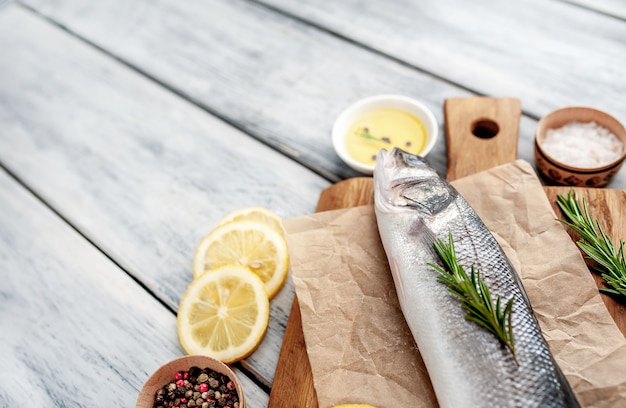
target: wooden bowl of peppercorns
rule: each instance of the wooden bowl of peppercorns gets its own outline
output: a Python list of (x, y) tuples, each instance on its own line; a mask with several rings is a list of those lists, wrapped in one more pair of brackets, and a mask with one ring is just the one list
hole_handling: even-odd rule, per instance
[(221, 407), (246, 408), (245, 400), (241, 385), (234, 373), (228, 366), (220, 361), (206, 356), (194, 355), (189, 355), (172, 360), (160, 367), (148, 378), (139, 395), (136, 404), (136, 408), (159, 408), (164, 407), (193, 408), (208, 408)]

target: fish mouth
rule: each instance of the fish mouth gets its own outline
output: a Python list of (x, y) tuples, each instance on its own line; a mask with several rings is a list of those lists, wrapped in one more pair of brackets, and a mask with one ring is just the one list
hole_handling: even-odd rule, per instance
[(433, 170), (422, 157), (417, 155), (412, 154), (399, 148), (393, 148), (390, 152), (382, 148), (377, 155), (375, 172), (378, 172), (379, 177), (387, 180), (392, 179), (398, 179), (403, 177), (403, 173), (417, 169), (426, 170)]
[(393, 209), (392, 198), (394, 195), (390, 187), (392, 183), (395, 163), (397, 162), (396, 147), (390, 152), (381, 148), (375, 160), (376, 164), (373, 174), (374, 183), (375, 187), (374, 192), (375, 205), (376, 209), (382, 211), (389, 212)]
[(434, 215), (447, 206), (456, 197), (457, 193), (448, 183), (441, 179), (434, 169), (421, 157), (412, 154), (395, 147), (391, 152), (384, 150), (379, 151), (376, 160), (376, 166), (374, 172), (375, 194), (375, 204), (377, 209), (389, 212), (398, 210), (402, 207), (425, 214)]
[(418, 163), (413, 159), (418, 157), (398, 148), (393, 148), (390, 152), (382, 148), (377, 155), (376, 160), (376, 165), (374, 170), (375, 198), (376, 204), (383, 208), (389, 209), (397, 204), (397, 198), (400, 196), (404, 186), (412, 180), (411, 170)]

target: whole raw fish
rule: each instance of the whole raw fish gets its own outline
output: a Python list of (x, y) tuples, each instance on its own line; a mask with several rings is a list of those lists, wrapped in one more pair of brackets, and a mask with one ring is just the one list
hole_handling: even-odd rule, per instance
[[(425, 363), (441, 407), (579, 407), (578, 403), (569, 385), (549, 350), (518, 275), (495, 239), (462, 196), (421, 158), (395, 148), (391, 153), (383, 150), (378, 154), (374, 173), (376, 218), (382, 242), (387, 255), (403, 313)], [(448, 242), (448, 234), (452, 234), (458, 262), (468, 271), (475, 264), (494, 299), (499, 295), (504, 303), (513, 297), (512, 323), (517, 362), (510, 351), (488, 330), (464, 318), (466, 314), (459, 300), (450, 293), (447, 286), (436, 279), (439, 273), (427, 263), (442, 264), (432, 245), (437, 237)]]

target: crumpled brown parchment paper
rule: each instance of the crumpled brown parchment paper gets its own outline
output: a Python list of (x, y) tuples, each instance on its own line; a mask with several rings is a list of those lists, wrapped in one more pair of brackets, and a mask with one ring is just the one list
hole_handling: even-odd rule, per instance
[[(378, 407), (437, 407), (437, 402), (425, 367), (402, 315), (385, 255), (381, 245), (372, 205), (326, 212), (286, 220), (292, 273), (301, 310), (303, 330), (319, 404), (323, 408), (343, 403), (368, 403)], [(531, 166), (522, 160), (452, 182), (474, 208), (500, 243), (520, 275), (544, 334), (557, 361), (584, 407), (615, 407), (626, 402), (626, 341), (608, 313), (580, 253), (556, 217)]]

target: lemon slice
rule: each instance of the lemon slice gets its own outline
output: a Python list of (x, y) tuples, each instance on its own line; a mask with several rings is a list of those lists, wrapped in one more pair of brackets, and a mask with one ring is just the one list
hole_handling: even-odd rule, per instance
[(254, 221), (233, 221), (217, 227), (199, 243), (194, 254), (193, 267), (194, 277), (198, 277), (207, 271), (223, 265), (236, 264), (248, 267), (261, 278), (264, 283), (269, 298), (273, 297), (283, 285), (286, 280), (288, 272), (288, 254), (285, 238), (268, 225)]
[(250, 207), (244, 208), (232, 212), (222, 219), (218, 224), (218, 226), (235, 221), (255, 221), (263, 223), (270, 226), (277, 232), (282, 235), (284, 235), (284, 229), (282, 223), (282, 219), (275, 213), (263, 207)]
[(261, 279), (245, 267), (234, 265), (226, 265), (203, 275), (193, 280), (181, 300), (177, 316), (179, 341), (188, 354), (207, 355), (227, 363), (237, 361), (246, 357), (259, 345), (267, 329), (269, 320), (269, 301)]

